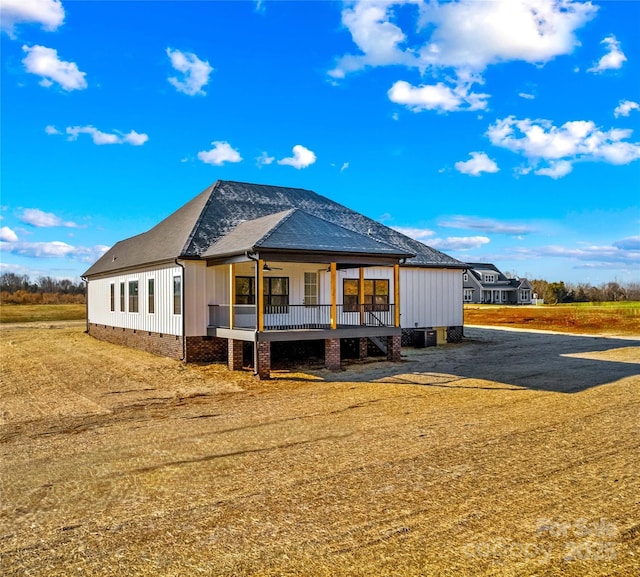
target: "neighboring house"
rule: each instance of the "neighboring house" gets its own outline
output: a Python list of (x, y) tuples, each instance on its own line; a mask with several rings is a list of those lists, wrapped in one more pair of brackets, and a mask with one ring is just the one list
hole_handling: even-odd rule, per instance
[(308, 190), (225, 181), (218, 181), (144, 234), (118, 242), (82, 275), (87, 282), (87, 331), (95, 337), (187, 361), (227, 361), (233, 370), (242, 368), (244, 348), (251, 347), (254, 371), (262, 378), (270, 377), (271, 343), (324, 340), (326, 366), (332, 370), (340, 368), (340, 340), (353, 339), (362, 359), (373, 341), (392, 360), (399, 360), (401, 344), (409, 344), (421, 328), (436, 331), (440, 341), (456, 342), (463, 337), (462, 272), (467, 265), (314, 192)]
[(535, 302), (532, 293), (532, 288), (528, 280), (524, 278), (507, 278), (495, 265), (488, 263), (468, 263), (463, 275), (463, 303), (507, 304), (511, 305), (524, 304), (531, 304)]

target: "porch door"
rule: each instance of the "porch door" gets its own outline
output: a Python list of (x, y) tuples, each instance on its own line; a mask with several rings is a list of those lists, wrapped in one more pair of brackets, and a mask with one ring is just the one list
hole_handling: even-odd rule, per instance
[(318, 306), (318, 274), (315, 272), (304, 272), (304, 305), (308, 307), (311, 306)]

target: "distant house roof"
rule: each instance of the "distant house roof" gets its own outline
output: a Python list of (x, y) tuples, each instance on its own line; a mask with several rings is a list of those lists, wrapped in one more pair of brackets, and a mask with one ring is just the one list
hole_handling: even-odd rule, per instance
[(484, 286), (485, 282), (482, 273), (495, 273), (496, 277), (495, 281), (486, 283), (486, 286), (490, 288), (500, 284), (512, 287), (519, 288), (522, 286), (530, 287), (528, 280), (525, 278), (510, 278), (505, 275), (492, 263), (466, 263), (469, 271), (478, 282)]
[[(177, 258), (200, 258), (214, 255), (209, 251), (238, 250), (241, 244), (252, 244), (251, 239), (258, 241), (269, 231), (276, 237), (270, 241), (282, 244), (308, 243), (300, 233), (304, 223), (311, 224), (318, 230), (328, 233), (331, 224), (344, 229), (341, 237), (345, 244), (340, 248), (376, 241), (376, 251), (397, 250), (396, 255), (416, 255), (407, 259), (407, 264), (414, 266), (464, 269), (468, 265), (310, 190), (228, 181), (218, 181), (145, 233), (118, 242), (82, 275), (89, 276), (166, 261)], [(322, 238), (331, 245), (340, 237), (336, 229)], [(356, 233), (357, 237), (346, 233)], [(319, 248), (318, 241), (313, 246)], [(285, 226), (287, 219), (292, 221)]]

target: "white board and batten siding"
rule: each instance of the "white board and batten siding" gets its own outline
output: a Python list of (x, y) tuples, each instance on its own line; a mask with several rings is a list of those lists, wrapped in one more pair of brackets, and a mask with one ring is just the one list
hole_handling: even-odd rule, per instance
[[(88, 319), (90, 323), (165, 334), (182, 335), (182, 314), (174, 314), (174, 277), (182, 277), (182, 268), (174, 263), (163, 266), (141, 269), (137, 271), (90, 279), (88, 285)], [(138, 281), (138, 312), (130, 312), (129, 285), (131, 281)], [(154, 312), (149, 312), (149, 279), (154, 279)], [(121, 307), (120, 283), (124, 283), (124, 307)], [(114, 311), (111, 310), (111, 285), (114, 285)], [(184, 280), (180, 284), (184, 288)]]
[(463, 326), (463, 280), (462, 271), (458, 269), (438, 269), (401, 267), (400, 275), (401, 324), (403, 328), (426, 327), (440, 327)]
[[(457, 269), (440, 269), (400, 267), (401, 326), (408, 329), (416, 327), (446, 327), (463, 325), (463, 280), (461, 271)], [(185, 280), (184, 285), (186, 306), (185, 331), (187, 336), (205, 335), (209, 318), (208, 304), (228, 305), (230, 301), (229, 265), (207, 267), (204, 262), (185, 261)], [(264, 273), (264, 276), (284, 276), (289, 278), (289, 304), (304, 304), (304, 272), (314, 272), (318, 274), (318, 303), (330, 304), (330, 276), (326, 267), (308, 263), (269, 263), (282, 269)], [(365, 279), (388, 279), (390, 283), (390, 300), (393, 301), (393, 269), (389, 267), (366, 267)], [(359, 269), (345, 269), (337, 272), (337, 302), (343, 304), (343, 278), (359, 278)], [(252, 262), (235, 264), (235, 276), (255, 276), (255, 264)]]

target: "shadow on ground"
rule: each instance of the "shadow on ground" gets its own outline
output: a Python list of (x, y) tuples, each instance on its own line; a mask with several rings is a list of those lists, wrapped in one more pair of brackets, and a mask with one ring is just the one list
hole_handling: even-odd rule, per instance
[(618, 338), (507, 330), (490, 328), (466, 327), (464, 340), (461, 344), (423, 349), (403, 348), (403, 362), (399, 364), (385, 362), (350, 366), (340, 373), (321, 372), (325, 381), (377, 381), (448, 388), (483, 388), (477, 380), (490, 382), (489, 388), (531, 389), (565, 393), (574, 393), (630, 377), (640, 377), (640, 339)]

